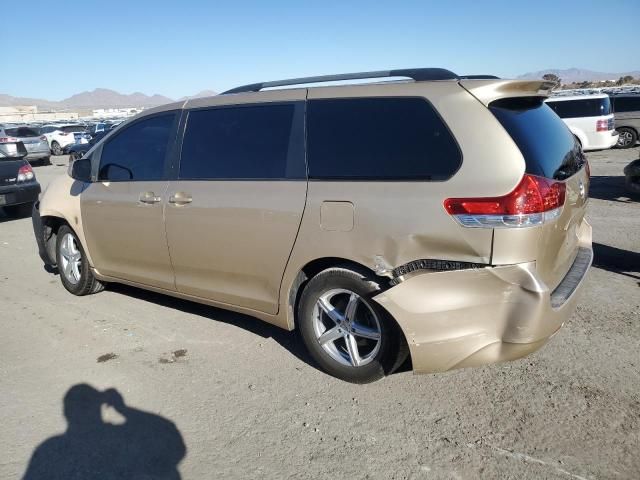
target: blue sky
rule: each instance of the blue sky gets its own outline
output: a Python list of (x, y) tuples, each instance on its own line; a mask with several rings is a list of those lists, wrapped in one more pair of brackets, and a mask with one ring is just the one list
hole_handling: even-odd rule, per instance
[[(22, 21), (27, 9), (17, 8), (9, 20), (4, 9), (0, 39), (4, 52), (4, 73), (0, 75), (0, 93), (57, 100), (98, 87), (110, 88), (123, 93), (157, 93), (175, 98), (205, 89), (220, 91), (241, 84), (270, 79), (367, 70), (429, 66), (446, 67), (460, 74), (489, 73), (507, 77), (539, 69), (575, 67), (610, 72), (640, 70), (637, 48), (640, 42), (640, 0), (524, 1), (347, 1), (210, 1), (110, 0), (74, 2), (29, 1), (30, 21)], [(622, 55), (617, 45), (634, 46), (629, 55)]]

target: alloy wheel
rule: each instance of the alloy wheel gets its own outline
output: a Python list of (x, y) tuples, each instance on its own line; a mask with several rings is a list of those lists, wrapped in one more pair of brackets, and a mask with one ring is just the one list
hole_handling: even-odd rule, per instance
[(633, 138), (633, 136), (631, 132), (627, 131), (621, 131), (620, 133), (619, 131), (619, 136), (617, 146), (622, 147), (624, 147), (628, 145), (632, 142)]
[(371, 362), (380, 351), (382, 336), (381, 321), (373, 310), (358, 294), (346, 289), (332, 289), (322, 294), (314, 305), (312, 322), (317, 341), (325, 352), (334, 360), (343, 365), (355, 367), (363, 366)]
[(68, 232), (63, 238), (60, 245), (61, 267), (62, 274), (64, 275), (66, 280), (75, 285), (79, 283), (81, 276), (81, 270), (82, 256), (77, 244), (75, 237)]

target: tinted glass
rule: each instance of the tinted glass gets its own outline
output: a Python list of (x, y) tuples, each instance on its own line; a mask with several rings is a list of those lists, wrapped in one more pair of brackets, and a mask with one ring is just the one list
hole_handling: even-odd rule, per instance
[(550, 101), (546, 103), (562, 118), (591, 117), (608, 115), (612, 112), (611, 105), (609, 98), (596, 98), (576, 100)]
[(293, 128), (296, 104), (285, 104), (227, 107), (190, 111), (182, 147), (179, 175), (181, 179), (266, 179), (305, 178), (303, 129)]
[(614, 112), (640, 112), (640, 95), (634, 97), (613, 97), (612, 99), (614, 106)]
[(5, 129), (6, 134), (10, 136), (17, 137), (36, 137), (40, 135), (37, 130), (32, 128), (26, 127), (19, 127), (17, 128)]
[(565, 179), (573, 175), (583, 166), (585, 159), (579, 145), (565, 124), (541, 99), (524, 97), (501, 99), (490, 104), (490, 109), (514, 140), (525, 158), (527, 173), (559, 180)]
[(78, 125), (76, 126), (64, 126), (59, 129), (63, 132), (69, 133), (76, 132), (84, 132), (87, 128), (83, 125)]
[(309, 178), (333, 179), (410, 180), (442, 180), (450, 178), (461, 165), (461, 153), (453, 136), (430, 104), (423, 99), (413, 98), (360, 98), (352, 99), (313, 100), (308, 103), (307, 121)]
[(171, 139), (173, 138), (171, 134), (175, 115), (171, 113), (154, 117), (137, 122), (121, 131), (117, 136), (106, 143), (103, 148), (100, 161), (99, 180), (110, 181), (125, 181), (160, 180), (164, 178), (164, 168), (167, 149)]

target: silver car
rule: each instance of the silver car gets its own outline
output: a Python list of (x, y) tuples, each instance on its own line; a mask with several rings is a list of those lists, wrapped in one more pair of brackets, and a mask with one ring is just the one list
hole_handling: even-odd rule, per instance
[(45, 136), (41, 134), (38, 128), (26, 126), (0, 126), (0, 154), (4, 154), (4, 156), (9, 156), (5, 149), (16, 142), (21, 141), (25, 146), (28, 152), (25, 159), (31, 163), (38, 161), (46, 165), (50, 164), (50, 151), (48, 142)]

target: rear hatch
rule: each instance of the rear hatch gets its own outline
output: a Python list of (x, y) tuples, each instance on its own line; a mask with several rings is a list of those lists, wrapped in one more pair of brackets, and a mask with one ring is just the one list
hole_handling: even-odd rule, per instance
[(588, 165), (582, 150), (565, 124), (543, 101), (543, 97), (527, 97), (503, 98), (489, 102), (488, 107), (522, 152), (526, 165), (525, 173), (564, 184), (565, 192), (564, 205), (556, 217), (538, 226), (521, 229), (495, 229), (494, 239), (493, 263), (515, 263), (527, 261), (536, 261), (536, 268), (540, 276), (549, 288), (553, 289), (560, 283), (570, 268), (578, 252), (579, 244), (579, 229), (584, 217), (587, 203), (589, 182)]
[(28, 153), (48, 151), (49, 149), (48, 143), (46, 137), (42, 136), (37, 129), (30, 127), (18, 127), (14, 128), (9, 128), (5, 129), (6, 134), (16, 138), (24, 144)]

